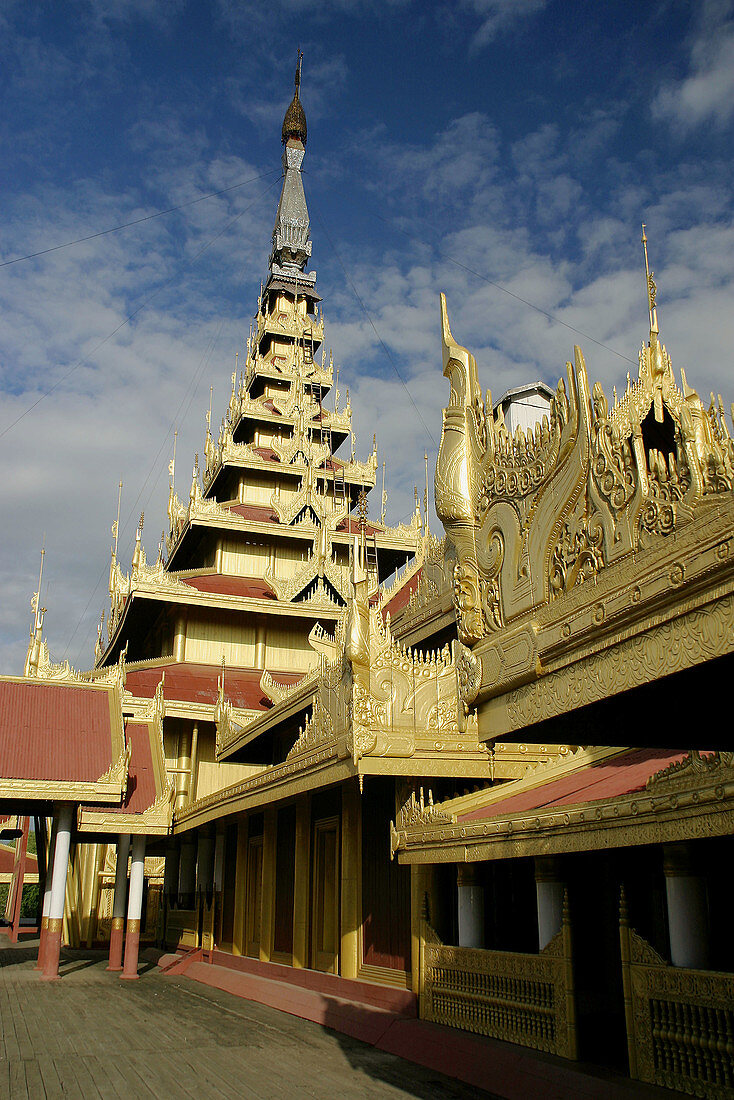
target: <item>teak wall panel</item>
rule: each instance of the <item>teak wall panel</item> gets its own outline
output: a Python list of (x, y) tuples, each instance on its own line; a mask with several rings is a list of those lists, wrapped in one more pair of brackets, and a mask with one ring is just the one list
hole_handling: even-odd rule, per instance
[(395, 815), (394, 780), (376, 778), (367, 783), (361, 802), (362, 818), (362, 886), (363, 960), (365, 964), (403, 971), (410, 970), (410, 874), (407, 868), (387, 858), (385, 837), (389, 834), (389, 824)]
[(195, 616), (189, 615), (186, 643), (186, 661), (214, 664), (220, 664), (223, 655), (228, 666), (253, 667), (255, 659), (255, 625), (240, 616), (236, 618), (230, 615)]

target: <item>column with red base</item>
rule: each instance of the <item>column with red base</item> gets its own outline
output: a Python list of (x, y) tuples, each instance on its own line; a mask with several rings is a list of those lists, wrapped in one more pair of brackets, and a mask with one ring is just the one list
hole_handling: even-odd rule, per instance
[(46, 862), (44, 893), (37, 962), (35, 968), (42, 971), (50, 910), (53, 866), (55, 845), (57, 832), (56, 827), (57, 821), (55, 817), (53, 821)]
[(110, 943), (108, 970), (116, 972), (122, 970), (122, 960), (124, 933), (128, 867), (128, 858), (130, 846), (130, 834), (120, 834), (117, 844), (116, 861), (116, 870)]
[(52, 980), (58, 978), (58, 974), (70, 843), (73, 808), (72, 803), (64, 803), (57, 812), (56, 837), (54, 852), (50, 903), (43, 956), (43, 968), (41, 976), (43, 980)]
[(146, 839), (145, 835), (134, 835), (132, 843), (132, 848), (125, 943), (124, 964), (120, 979), (137, 979), (137, 973), (142, 906)]

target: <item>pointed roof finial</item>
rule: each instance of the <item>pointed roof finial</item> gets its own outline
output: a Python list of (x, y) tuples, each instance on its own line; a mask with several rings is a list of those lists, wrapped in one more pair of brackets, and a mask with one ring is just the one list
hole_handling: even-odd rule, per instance
[(303, 57), (302, 51), (298, 48), (298, 57), (295, 75), (295, 86), (293, 98), (286, 112), (282, 129), (282, 141), (284, 145), (292, 138), (300, 140), (305, 147), (307, 140), (307, 127), (305, 113), (299, 98), (299, 92), (301, 80), (302, 61)]
[(659, 332), (656, 311), (656, 298), (657, 288), (654, 279), (654, 272), (650, 272), (647, 249), (646, 224), (642, 223), (642, 241), (644, 252), (646, 278), (650, 323), (651, 343), (655, 342), (652, 336), (657, 337)]

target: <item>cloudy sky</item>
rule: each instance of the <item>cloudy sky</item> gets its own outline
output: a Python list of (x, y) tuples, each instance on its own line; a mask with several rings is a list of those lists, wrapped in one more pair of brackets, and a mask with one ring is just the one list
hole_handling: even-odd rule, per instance
[(426, 449), (434, 460), (447, 386), (441, 375), (437, 294), (447, 291), (454, 335), (476, 353), (482, 385), (494, 393), (539, 377), (554, 385), (576, 342), (584, 349), (592, 381), (622, 387), (647, 329), (639, 223), (647, 222), (662, 334), (674, 361), (704, 396), (712, 389), (734, 399), (731, 359), (734, 340), (734, 204), (731, 191), (734, 100), (734, 4), (729, 0), (308, 0), (5, 0), (0, 8), (0, 166), (3, 199), (0, 216), (0, 672), (22, 670), (42, 539), (46, 541), (43, 601), (52, 657), (89, 667), (98, 617), (106, 603), (111, 525), (122, 478), (121, 558), (128, 563), (138, 514), (144, 508), (147, 553), (154, 558), (163, 523), (174, 425), (179, 429), (177, 488), (187, 493), (193, 452), (201, 447), (210, 385), (214, 387), (214, 422), (225, 410), (236, 351), (242, 349), (266, 267), (280, 178), (280, 124), (290, 98), (297, 45), (305, 51), (302, 94), (309, 125), (305, 178), (328, 341), (353, 401), (359, 455), (367, 453), (374, 429), (388, 466), (389, 520), (407, 518)]

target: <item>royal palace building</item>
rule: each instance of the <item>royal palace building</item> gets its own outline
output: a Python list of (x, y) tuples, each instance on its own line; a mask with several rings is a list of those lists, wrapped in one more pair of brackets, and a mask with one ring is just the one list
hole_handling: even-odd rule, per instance
[[(109, 942), (110, 967), (135, 978), (140, 939), (223, 968), (307, 985), (327, 974), (337, 997), (399, 990), (394, 1006), (436, 1023), (572, 1059), (603, 1063), (643, 1080), (701, 1096), (734, 1096), (734, 972), (724, 871), (734, 852), (734, 755), (713, 710), (734, 667), (734, 449), (721, 398), (704, 403), (660, 342), (654, 278), (647, 271), (650, 323), (637, 374), (611, 401), (589, 378), (580, 348), (556, 387), (519, 385), (494, 404), (481, 391), (475, 358), (451, 336), (446, 301), (441, 301), (442, 368), (450, 389), (435, 474), (435, 502), (444, 535), (429, 534), (427, 508), (396, 528), (370, 514), (368, 500), (378, 471), (376, 444), (363, 461), (356, 454), (348, 390), (343, 406), (316, 285), (302, 168), (307, 136), (299, 75), (283, 125), (283, 180), (269, 263), (247, 345), (218, 434), (207, 413), (205, 441), (185, 500), (170, 487), (167, 534), (152, 565), (145, 555), (141, 517), (129, 573), (112, 550), (109, 615), (89, 673), (51, 663), (37, 608), (23, 677), (0, 679), (0, 812), (51, 822), (37, 865), (45, 896), (40, 964), (46, 978), (58, 971), (58, 945)], [(19, 749), (19, 714), (28, 733)]]

